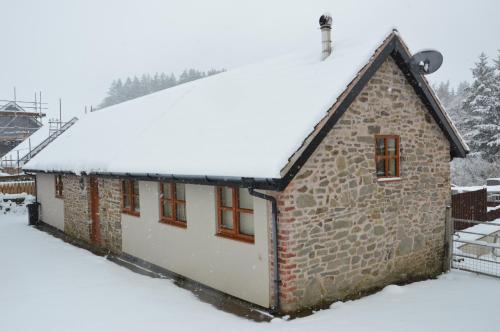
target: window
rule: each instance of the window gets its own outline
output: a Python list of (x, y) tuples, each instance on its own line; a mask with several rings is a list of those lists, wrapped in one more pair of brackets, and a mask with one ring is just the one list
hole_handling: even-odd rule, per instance
[(59, 198), (63, 198), (63, 186), (62, 175), (56, 175), (55, 178), (55, 197)]
[(122, 212), (133, 215), (138, 216), (140, 215), (139, 188), (138, 181), (132, 180), (126, 179), (128, 180), (122, 180)]
[(376, 172), (378, 178), (400, 177), (400, 141), (399, 136), (393, 135), (377, 135), (375, 139), (376, 141), (376, 151), (375, 155), (376, 167)]
[(253, 197), (251, 196), (246, 188), (228, 187), (217, 187), (217, 201), (218, 221), (217, 234), (223, 236), (247, 242), (254, 243), (254, 231), (253, 208)]
[(160, 182), (160, 222), (182, 227), (187, 227), (186, 210), (185, 187), (185, 183)]

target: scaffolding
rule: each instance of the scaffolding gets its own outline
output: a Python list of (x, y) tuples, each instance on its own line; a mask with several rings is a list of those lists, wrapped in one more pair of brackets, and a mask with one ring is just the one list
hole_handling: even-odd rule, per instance
[[(47, 115), (43, 112), (48, 109), (48, 103), (42, 102), (42, 92), (36, 93), (34, 101), (19, 101), (16, 97), (16, 92), (14, 88), (14, 100), (0, 100), (0, 168), (5, 172), (12, 174), (19, 174), (23, 165), (42, 150), (49, 144), (76, 122), (78, 118), (74, 117), (67, 121), (62, 121), (62, 102), (59, 98), (59, 118), (51, 118), (44, 125), (41, 120)], [(36, 130), (40, 130), (36, 135), (32, 135)]]
[(42, 95), (41, 92), (35, 93), (35, 97), (33, 101), (17, 100), (15, 92), (14, 95), (14, 99), (0, 99), (0, 156), (4, 155), (18, 144), (23, 141), (42, 126), (42, 119), (46, 114), (43, 112), (48, 109), (48, 105), (46, 102), (42, 102)]

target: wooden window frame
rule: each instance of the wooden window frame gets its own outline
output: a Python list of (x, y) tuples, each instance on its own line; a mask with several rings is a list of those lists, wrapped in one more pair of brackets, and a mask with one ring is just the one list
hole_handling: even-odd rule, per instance
[[(375, 135), (375, 160), (376, 178), (381, 179), (400, 178), (400, 137), (397, 135)], [(395, 157), (392, 158), (389, 156), (387, 140), (390, 139), (394, 139), (396, 146)], [(390, 158), (396, 160), (396, 175), (389, 175), (389, 162)], [(380, 177), (377, 173), (377, 164), (379, 160), (384, 160), (384, 175)], [(377, 155), (378, 145), (378, 140), (384, 139), (384, 155)]]
[[(222, 190), (224, 186), (217, 186), (216, 189), (217, 213), (217, 235), (223, 237), (249, 243), (254, 243), (255, 239), (255, 235), (249, 235), (240, 233), (239, 216), (240, 212), (254, 215), (253, 209), (239, 208), (239, 187), (226, 186), (226, 187), (231, 189), (232, 193), (232, 207), (226, 207), (222, 205), (221, 198)], [(222, 222), (222, 217), (223, 211), (227, 210), (231, 210), (233, 219), (233, 229), (228, 229), (223, 227)], [(255, 219), (253, 219), (254, 225), (255, 227)]]
[[(182, 200), (177, 199), (177, 194), (176, 189), (177, 183), (173, 182), (159, 182), (160, 210), (160, 223), (168, 224), (171, 225), (183, 228), (187, 228), (187, 214), (186, 217), (186, 221), (178, 220), (177, 217), (177, 207), (179, 204), (183, 204), (187, 213), (186, 199)], [(164, 214), (164, 204), (166, 200), (171, 205), (172, 217), (166, 217)], [(170, 187), (171, 198), (165, 198), (163, 194), (164, 193), (163, 186), (169, 185)]]
[(62, 175), (60, 174), (56, 174), (54, 178), (55, 182), (55, 197), (58, 198), (63, 198), (63, 186)]
[[(125, 179), (121, 180), (121, 197), (122, 213), (127, 214), (134, 216), (140, 216), (140, 209), (138, 210), (135, 209), (135, 204), (134, 183), (138, 180), (130, 179)], [(124, 183), (128, 183), (127, 192), (124, 191), (124, 190)], [(128, 200), (129, 206), (130, 207), (125, 207), (125, 201)], [(140, 194), (138, 194), (138, 199), (140, 196)]]

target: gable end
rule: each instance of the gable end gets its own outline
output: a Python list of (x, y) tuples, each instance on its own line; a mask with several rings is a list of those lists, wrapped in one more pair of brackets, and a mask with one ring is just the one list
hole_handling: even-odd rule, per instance
[(450, 158), (457, 157), (464, 158), (469, 151), (453, 128), (443, 111), (436, 98), (433, 94), (427, 81), (418, 73), (414, 72), (408, 63), (411, 56), (408, 50), (396, 33), (393, 33), (387, 40), (371, 62), (367, 66), (362, 74), (342, 100), (339, 105), (333, 105), (330, 111), (337, 106), (337, 107), (316, 134), (310, 141), (282, 178), (280, 182), (280, 191), (284, 190), (323, 140), (339, 120), (368, 82), (388, 57), (391, 56), (410, 84), (419, 98), (429, 111), (436, 122), (443, 132), (450, 143)]

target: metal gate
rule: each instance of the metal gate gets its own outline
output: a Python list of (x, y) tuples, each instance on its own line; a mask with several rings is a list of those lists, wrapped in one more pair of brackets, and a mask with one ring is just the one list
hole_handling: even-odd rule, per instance
[(451, 267), (454, 268), (474, 272), (491, 276), (500, 277), (500, 222), (498, 219), (494, 221), (482, 221), (459, 219), (451, 219), (451, 231), (452, 237), (451, 241), (452, 253)]

